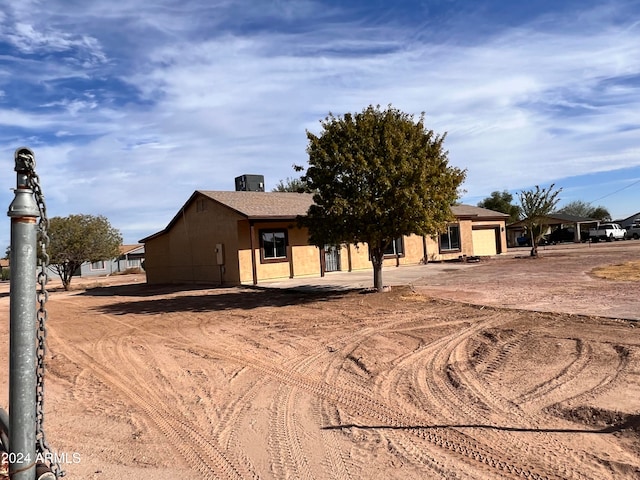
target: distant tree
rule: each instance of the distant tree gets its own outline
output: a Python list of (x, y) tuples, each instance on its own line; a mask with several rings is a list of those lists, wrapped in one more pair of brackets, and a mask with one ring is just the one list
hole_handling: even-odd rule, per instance
[(562, 189), (554, 189), (555, 185), (551, 184), (548, 188), (541, 188), (535, 185), (535, 190), (527, 190), (519, 192), (521, 214), (524, 224), (528, 231), (532, 244), (531, 256), (538, 256), (537, 244), (548, 226), (545, 220), (547, 216), (553, 212), (559, 200), (558, 196)]
[(6, 247), (5, 256), (4, 255), (3, 259), (9, 259), (10, 257), (11, 247), (10, 245)]
[(326, 244), (355, 243), (367, 243), (374, 273), (374, 286), (377, 291), (383, 290), (382, 265), (385, 252), (397, 238), (408, 234), (433, 235), (444, 230), (452, 218), (451, 205), (457, 200), (458, 190), (466, 175), (465, 171), (448, 165), (447, 152), (443, 149), (444, 135), (438, 135), (424, 127), (424, 113), (416, 123), (413, 117), (389, 106), (386, 110), (371, 106), (358, 113), (348, 113), (341, 117), (330, 114), (321, 123), (322, 131), (319, 137), (307, 131), (309, 166), (302, 178), (314, 193), (314, 204), (300, 222), (309, 228), (311, 243), (320, 247)]
[(609, 212), (605, 207), (599, 206), (593, 208), (588, 216), (591, 218), (606, 222), (612, 220), (611, 214)]
[(286, 180), (280, 180), (276, 186), (272, 191), (275, 192), (295, 192), (299, 193), (308, 192), (309, 190), (306, 182), (300, 178), (293, 178), (287, 177)]
[(54, 217), (49, 220), (49, 244), (47, 253), (49, 254), (51, 267), (59, 276), (65, 290), (69, 290), (72, 277), (75, 271), (84, 263), (110, 260), (119, 256), (119, 247), (122, 243), (122, 238), (120, 232), (111, 226), (107, 219), (103, 216), (81, 215), (71, 215), (67, 217)]
[(512, 223), (518, 221), (520, 218), (520, 206), (512, 204), (513, 199), (513, 195), (505, 190), (503, 192), (493, 191), (490, 196), (477, 204), (477, 206), (488, 209), (507, 214), (509, 215), (508, 223)]
[(592, 206), (586, 202), (577, 200), (568, 203), (563, 207), (558, 210), (558, 213), (562, 213), (575, 216), (596, 219), (602, 221), (611, 221), (611, 216), (608, 210), (602, 206)]

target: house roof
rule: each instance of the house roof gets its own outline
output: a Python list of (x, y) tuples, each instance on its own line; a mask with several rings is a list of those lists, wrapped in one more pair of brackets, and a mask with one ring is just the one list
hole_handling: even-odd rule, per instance
[[(165, 229), (140, 240), (141, 244), (170, 230), (186, 209), (197, 197), (202, 196), (206, 197), (250, 220), (292, 220), (299, 216), (307, 214), (309, 208), (313, 203), (313, 195), (308, 193), (280, 192), (225, 191), (218, 191), (196, 190), (169, 223)], [(451, 207), (453, 214), (459, 218), (494, 219), (502, 220), (508, 218), (507, 214), (469, 205), (457, 205)]]
[(640, 220), (640, 212), (638, 212), (624, 219), (615, 220), (614, 223), (625, 224), (629, 224), (634, 223), (635, 220)]
[(225, 191), (218, 191), (196, 190), (169, 223), (165, 229), (140, 240), (142, 244), (169, 231), (182, 215), (187, 208), (197, 197), (202, 196), (210, 199), (248, 219), (255, 220), (261, 219), (274, 220), (293, 220), (299, 215), (305, 215), (313, 202), (313, 195), (308, 193), (282, 192)]
[[(591, 218), (572, 215), (560, 213), (553, 213), (543, 217), (546, 218), (546, 224), (551, 225), (573, 224), (580, 223), (598, 223), (599, 220)], [(524, 226), (525, 220), (522, 220), (509, 225), (508, 228)]]
[[(123, 245), (119, 246), (119, 251), (120, 255), (124, 255), (132, 253), (140, 253), (144, 253), (144, 245), (140, 243), (140, 244)], [(140, 250), (139, 252), (135, 251)]]
[(451, 207), (452, 212), (457, 218), (463, 217), (467, 217), (499, 219), (506, 219), (510, 215), (499, 212), (479, 207), (468, 205), (462, 204), (460, 205), (455, 205)]
[(9, 259), (0, 259), (0, 268), (9, 267)]
[(313, 195), (308, 193), (280, 192), (226, 191), (197, 191), (201, 194), (225, 206), (250, 219), (282, 218), (283, 219), (294, 218), (300, 215), (306, 215), (310, 206), (313, 204)]

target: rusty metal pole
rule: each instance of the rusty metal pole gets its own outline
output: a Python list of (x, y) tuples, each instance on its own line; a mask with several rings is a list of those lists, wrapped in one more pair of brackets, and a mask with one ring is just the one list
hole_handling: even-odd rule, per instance
[(36, 476), (36, 431), (37, 335), (36, 299), (37, 237), (37, 221), (39, 210), (28, 181), (28, 166), (18, 153), (27, 150), (33, 156), (32, 151), (23, 148), (16, 151), (15, 160), (15, 170), (17, 174), (17, 187), (14, 192), (15, 197), (8, 210), (8, 215), (11, 219), (11, 232), (10, 265), (11, 271), (10, 292), (9, 419), (9, 472), (11, 480), (34, 480)]

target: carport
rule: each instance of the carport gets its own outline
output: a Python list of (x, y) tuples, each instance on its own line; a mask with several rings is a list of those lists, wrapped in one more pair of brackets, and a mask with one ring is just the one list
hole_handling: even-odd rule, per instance
[[(581, 242), (580, 233), (583, 226), (587, 229), (598, 225), (600, 220), (584, 217), (580, 217), (572, 215), (559, 213), (555, 213), (544, 217), (544, 223), (549, 229), (566, 227), (574, 229), (574, 242), (578, 243)], [(518, 246), (517, 238), (525, 234), (525, 219), (511, 224), (506, 227), (507, 233), (507, 240), (509, 247)]]

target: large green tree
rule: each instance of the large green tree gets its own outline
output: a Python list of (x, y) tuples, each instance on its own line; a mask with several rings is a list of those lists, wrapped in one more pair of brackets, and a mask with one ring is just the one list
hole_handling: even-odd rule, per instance
[(537, 245), (548, 226), (547, 221), (547, 216), (553, 212), (559, 200), (558, 196), (562, 189), (555, 189), (555, 185), (551, 184), (548, 188), (542, 188), (536, 185), (534, 189), (521, 191), (519, 194), (521, 214), (523, 218), (523, 222), (527, 230), (531, 240), (531, 256), (538, 256)]
[(69, 289), (73, 273), (85, 262), (93, 262), (110, 260), (119, 256), (119, 247), (122, 243), (122, 238), (120, 232), (111, 226), (108, 220), (103, 216), (81, 215), (71, 215), (67, 217), (54, 217), (50, 219), (48, 232), (49, 238), (48, 252), (51, 268), (59, 275), (65, 290)]
[(583, 201), (577, 200), (568, 203), (557, 211), (557, 212), (575, 216), (596, 219), (602, 221), (611, 221), (611, 216), (607, 209), (603, 206), (595, 206)]
[(433, 235), (445, 229), (448, 222), (452, 220), (451, 205), (458, 197), (458, 189), (467, 174), (464, 170), (449, 166), (447, 152), (442, 148), (446, 137), (424, 127), (424, 114), (416, 121), (413, 116), (391, 107), (383, 110), (378, 106), (370, 106), (359, 113), (336, 116), (330, 114), (321, 122), (322, 130), (319, 136), (307, 131), (309, 164), (302, 178), (314, 193), (314, 204), (300, 222), (309, 228), (310, 241), (317, 246), (345, 243), (367, 243), (373, 268), (375, 290), (382, 291), (382, 267), (385, 251), (397, 237), (410, 234)]
[(512, 203), (513, 201), (513, 195), (506, 190), (502, 191), (493, 191), (490, 196), (478, 203), (477, 206), (499, 212), (504, 213), (509, 215), (509, 223), (517, 222), (520, 218), (520, 207)]

